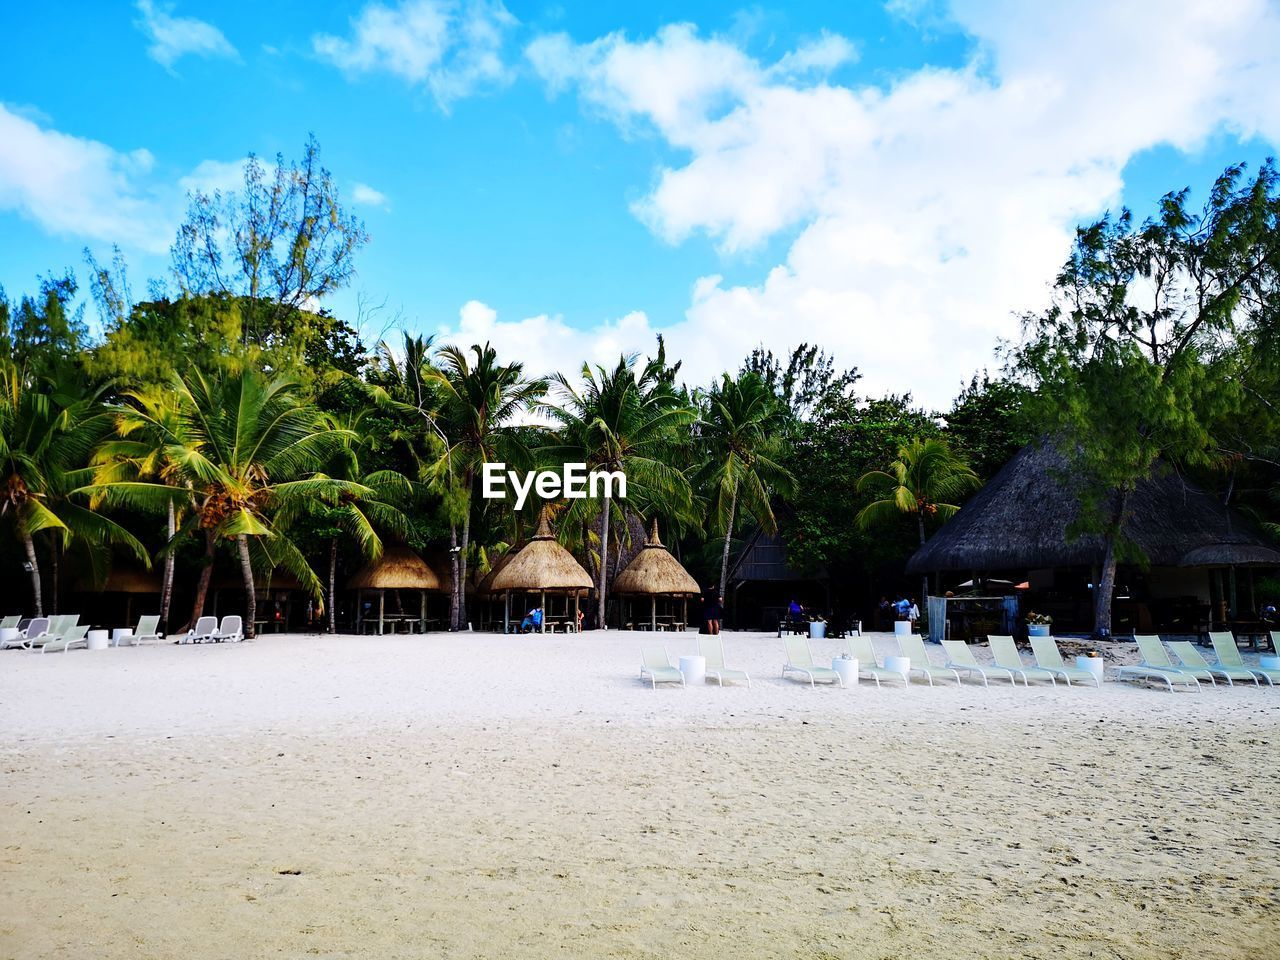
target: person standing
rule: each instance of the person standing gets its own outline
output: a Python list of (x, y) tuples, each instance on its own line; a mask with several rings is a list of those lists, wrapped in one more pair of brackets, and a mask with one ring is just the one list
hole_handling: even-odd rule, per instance
[(723, 616), (723, 599), (714, 588), (709, 588), (704, 596), (704, 605), (703, 618), (707, 633), (714, 635), (719, 635)]
[(911, 624), (912, 630), (914, 633), (917, 623), (920, 619), (921, 613), (917, 600), (913, 597), (911, 599), (907, 618)]

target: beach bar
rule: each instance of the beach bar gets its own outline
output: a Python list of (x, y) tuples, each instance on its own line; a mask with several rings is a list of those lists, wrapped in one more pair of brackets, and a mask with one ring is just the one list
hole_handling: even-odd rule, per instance
[[(652, 522), (648, 538), (642, 549), (616, 577), (612, 585), (613, 595), (631, 600), (647, 597), (649, 601), (648, 629), (657, 631), (658, 627), (658, 599), (665, 598), (670, 602), (680, 599), (681, 611), (678, 621), (672, 615), (666, 622), (673, 628), (683, 628), (688, 622), (688, 598), (698, 596), (700, 592), (697, 582), (666, 548), (660, 540), (656, 517)], [(623, 626), (642, 626), (634, 617), (628, 617), (625, 608), (621, 613)]]
[(566, 617), (568, 617), (567, 600), (572, 597), (572, 618), (567, 620), (573, 630), (577, 627), (580, 598), (594, 587), (591, 577), (569, 550), (557, 541), (551, 528), (548, 510), (544, 507), (540, 515), (536, 534), (517, 552), (510, 553), (497, 564), (489, 585), (490, 594), (503, 596), (504, 609), (503, 624), (504, 633), (511, 629), (511, 594), (537, 594), (543, 612), (542, 632), (546, 632), (548, 618), (545, 605), (548, 594), (566, 597)]
[[(428, 594), (447, 591), (448, 587), (424, 560), (406, 545), (387, 546), (380, 558), (357, 572), (348, 581), (348, 589), (356, 592), (355, 628), (357, 633), (364, 632), (366, 620), (372, 625), (372, 617), (365, 618), (365, 596), (372, 593), (377, 595), (377, 634), (385, 634), (388, 624), (394, 629), (396, 623), (403, 623), (411, 633), (415, 623), (424, 631), (428, 620)], [(418, 613), (416, 617), (403, 610), (403, 592), (418, 593)], [(396, 609), (389, 614), (386, 608), (386, 594), (392, 591)]]

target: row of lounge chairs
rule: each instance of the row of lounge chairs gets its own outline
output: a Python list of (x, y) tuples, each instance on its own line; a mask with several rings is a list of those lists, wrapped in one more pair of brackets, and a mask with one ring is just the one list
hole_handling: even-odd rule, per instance
[[(3, 642), (4, 649), (19, 647), (30, 651), (53, 652), (88, 646), (89, 625), (79, 624), (79, 615), (72, 614), (25, 619), (10, 615), (0, 620), (0, 628), (17, 629), (17, 637)], [(220, 621), (213, 616), (199, 618), (195, 627), (175, 642), (206, 642), (241, 641), (245, 640), (242, 618), (237, 615), (228, 615)], [(136, 628), (123, 634), (117, 633), (113, 642), (117, 647), (124, 638), (133, 645), (158, 644), (165, 636), (158, 629), (160, 617), (156, 616), (143, 616)]]
[[(1094, 671), (1068, 665), (1052, 637), (1030, 637), (1034, 664), (1025, 663), (1012, 636), (988, 636), (992, 662), (980, 663), (970, 645), (961, 640), (942, 640), (945, 663), (940, 668), (930, 660), (922, 637), (913, 634), (896, 636), (906, 669), (892, 669), (880, 663), (870, 638), (851, 634), (846, 639), (847, 655), (858, 661), (858, 676), (874, 680), (878, 688), (883, 681), (900, 680), (908, 684), (912, 675), (919, 675), (933, 685), (935, 679), (962, 682), (962, 676), (977, 677), (986, 687), (991, 679), (1006, 679), (1015, 687), (1019, 678), (1026, 687), (1033, 680), (1100, 686), (1101, 679)], [(1116, 668), (1117, 679), (1125, 681), (1152, 680), (1166, 685), (1171, 692), (1180, 686), (1199, 691), (1202, 680), (1214, 685), (1221, 679), (1231, 686), (1236, 681), (1273, 685), (1280, 680), (1280, 670), (1245, 666), (1232, 633), (1210, 634), (1218, 662), (1209, 664), (1191, 642), (1171, 641), (1166, 645), (1158, 636), (1135, 636), (1142, 658), (1140, 663)], [(839, 671), (815, 663), (807, 636), (784, 636), (787, 659), (781, 675), (806, 681), (812, 686), (821, 681), (845, 686)], [(658, 682), (685, 683), (684, 675), (672, 664), (664, 646), (642, 647), (641, 677), (655, 687)], [(699, 636), (699, 654), (706, 659), (706, 675), (723, 685), (726, 680), (751, 680), (745, 671), (727, 669), (720, 636)], [(1169, 651), (1179, 660), (1175, 664)]]

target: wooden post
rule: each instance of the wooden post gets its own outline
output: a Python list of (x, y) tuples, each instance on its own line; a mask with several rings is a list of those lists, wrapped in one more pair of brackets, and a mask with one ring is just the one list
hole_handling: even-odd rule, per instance
[(579, 594), (575, 589), (574, 596), (574, 601), (573, 608), (574, 612), (573, 617), (573, 628), (574, 632), (578, 632), (579, 626)]
[(420, 592), (420, 613), (419, 632), (425, 633), (425, 625), (427, 614), (427, 595), (425, 589)]
[(504, 594), (504, 635), (510, 633), (510, 592), (507, 590)]
[(540, 591), (540, 600), (539, 607), (542, 612), (542, 621), (540, 625), (540, 632), (545, 634), (546, 630), (547, 613), (545, 603), (545, 590)]
[(687, 596), (682, 599), (682, 622), (686, 629), (688, 624), (687, 611)]
[(656, 632), (656, 593), (651, 596), (651, 632)]
[(379, 591), (379, 627), (378, 632), (381, 637), (384, 633), (385, 601), (385, 589)]

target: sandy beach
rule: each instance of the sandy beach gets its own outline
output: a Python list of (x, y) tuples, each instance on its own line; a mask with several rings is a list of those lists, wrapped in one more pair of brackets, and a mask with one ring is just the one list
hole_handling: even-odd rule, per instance
[[(780, 678), (781, 642), (770, 634), (725, 634), (729, 662), (753, 672), (755, 687), (650, 688), (637, 679), (639, 634), (567, 636), (265, 637), (255, 643), (0, 655), (4, 838), (0, 910), (0, 958), (515, 957), (975, 957), (1260, 958), (1280, 955), (1280, 690), (1240, 688), (1176, 694), (1109, 683), (1102, 689), (1031, 687), (816, 688)], [(664, 637), (673, 657), (696, 646), (693, 633)], [(819, 659), (840, 651), (835, 640), (813, 642)]]

